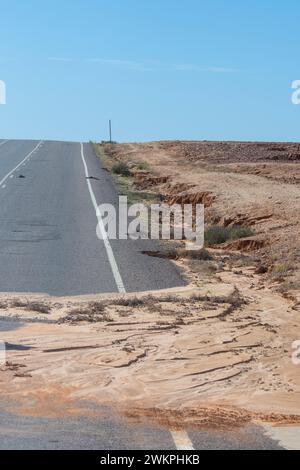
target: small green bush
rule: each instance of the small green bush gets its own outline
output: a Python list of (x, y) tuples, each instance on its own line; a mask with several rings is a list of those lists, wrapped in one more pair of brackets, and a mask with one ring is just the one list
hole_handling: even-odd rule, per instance
[(223, 227), (219, 226), (210, 226), (205, 232), (205, 242), (206, 246), (220, 245), (221, 244), (225, 243), (229, 238), (229, 232), (228, 228)]
[(148, 164), (144, 162), (141, 162), (137, 164), (136, 168), (141, 171), (147, 171), (149, 170), (149, 166)]
[(246, 238), (252, 236), (254, 233), (252, 229), (251, 228), (238, 225), (236, 225), (230, 228), (230, 239), (233, 240), (239, 239), (242, 238)]
[(131, 174), (130, 170), (128, 166), (125, 162), (119, 162), (115, 164), (114, 164), (112, 168), (112, 172), (118, 175), (129, 177)]
[(289, 270), (290, 272), (291, 268), (289, 264), (279, 264), (274, 266), (273, 271), (276, 274), (286, 274)]
[(251, 228), (238, 225), (230, 227), (212, 226), (208, 228), (205, 232), (205, 242), (206, 246), (210, 246), (219, 245), (224, 243), (230, 240), (236, 240), (241, 238), (245, 238), (253, 235), (254, 233)]

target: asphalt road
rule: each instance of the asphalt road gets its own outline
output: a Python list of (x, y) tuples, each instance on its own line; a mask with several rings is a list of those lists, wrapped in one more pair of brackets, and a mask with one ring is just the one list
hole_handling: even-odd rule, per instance
[[(286, 436), (286, 429), (276, 428), (276, 432), (261, 426), (250, 425), (231, 430), (217, 429), (208, 430), (186, 429), (171, 430), (151, 423), (126, 420), (115, 413), (113, 409), (105, 407), (100, 407), (85, 402), (71, 403), (78, 410), (82, 409), (82, 416), (67, 417), (64, 409), (61, 416), (55, 418), (23, 415), (18, 413), (15, 408), (20, 406), (1, 397), (0, 404), (0, 450), (96, 450), (100, 451), (119, 450), (180, 450), (193, 452), (193, 450), (277, 450), (285, 448), (299, 448), (300, 428), (294, 431), (290, 428), (290, 435)], [(0, 320), (0, 332), (16, 329), (22, 324), (18, 321)]]
[[(101, 418), (82, 417), (74, 418), (45, 418), (22, 416), (4, 410), (1, 405), (0, 418), (0, 450), (96, 450), (100, 451), (119, 450), (182, 450), (176, 445), (171, 432), (167, 429), (151, 424), (132, 423), (114, 415), (111, 410), (105, 409), (91, 410), (91, 413), (96, 411), (101, 414)], [(194, 450), (277, 450), (283, 449), (276, 441), (268, 437), (264, 429), (258, 426), (248, 426), (234, 430), (209, 430), (199, 431), (191, 429), (186, 432), (191, 445), (190, 452)]]
[[(117, 282), (103, 241), (96, 237), (97, 218), (88, 183), (98, 204), (111, 203), (117, 206), (118, 197), (110, 175), (103, 169), (90, 144), (84, 144), (83, 151), (87, 168), (85, 169), (81, 153), (81, 145), (77, 143), (18, 141), (1, 141), (0, 146), (0, 292), (8, 292), (45, 293), (58, 296), (118, 292)], [(117, 241), (110, 242), (117, 269), (127, 292), (161, 289), (183, 285), (183, 281), (178, 270), (169, 261), (150, 257), (140, 253), (145, 250), (155, 249), (155, 243), (151, 241)], [(92, 179), (87, 179), (85, 170)]]

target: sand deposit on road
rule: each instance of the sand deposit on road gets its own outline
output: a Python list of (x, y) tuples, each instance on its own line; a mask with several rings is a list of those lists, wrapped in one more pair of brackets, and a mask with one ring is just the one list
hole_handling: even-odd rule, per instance
[[(251, 419), (264, 419), (268, 421), (300, 422), (299, 402), (300, 382), (299, 369), (291, 363), (291, 344), (296, 335), (300, 336), (299, 313), (292, 302), (273, 295), (269, 291), (249, 288), (249, 277), (255, 276), (250, 269), (242, 276), (224, 272), (224, 281), (198, 288), (194, 286), (157, 294), (109, 298), (103, 297), (57, 299), (40, 297), (2, 296), (2, 317), (15, 322), (17, 317), (22, 323), (17, 330), (2, 332), (2, 338), (8, 346), (7, 361), (0, 369), (1, 394), (8, 399), (12, 410), (32, 415), (57, 416), (82, 412), (84, 401), (113, 406), (128, 417), (136, 418), (141, 416), (169, 423), (184, 422), (203, 425), (243, 423)], [(235, 290), (235, 281), (239, 281), (240, 291)], [(44, 306), (48, 313), (37, 312)]]

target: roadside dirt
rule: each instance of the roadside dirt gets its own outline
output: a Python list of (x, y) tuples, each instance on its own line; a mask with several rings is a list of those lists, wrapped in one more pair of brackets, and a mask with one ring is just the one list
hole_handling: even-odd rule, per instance
[[(300, 290), (300, 248), (298, 238), (300, 227), (300, 144), (270, 143), (214, 142), (154, 142), (145, 144), (104, 145), (105, 152), (113, 159), (125, 161), (132, 170), (134, 187), (146, 189), (159, 196), (161, 200), (170, 204), (179, 203), (203, 203), (206, 208), (206, 225), (219, 225), (225, 227), (240, 225), (251, 228), (255, 235), (245, 240), (238, 240), (218, 248), (249, 253), (254, 255), (257, 267), (263, 267), (265, 272), (261, 278), (261, 282), (272, 284), (282, 293), (294, 292), (295, 296)], [(144, 164), (148, 171), (138, 169)]]

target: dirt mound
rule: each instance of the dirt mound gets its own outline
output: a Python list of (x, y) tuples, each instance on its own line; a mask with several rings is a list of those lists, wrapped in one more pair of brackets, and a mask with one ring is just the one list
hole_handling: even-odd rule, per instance
[(165, 202), (170, 205), (178, 204), (182, 205), (186, 204), (190, 204), (194, 205), (199, 204), (204, 204), (205, 207), (211, 207), (217, 197), (211, 192), (202, 191), (204, 192), (184, 192), (183, 194), (173, 195), (166, 197)]
[(230, 406), (218, 405), (213, 406), (207, 406), (191, 408), (186, 408), (182, 410), (172, 410), (153, 408), (148, 409), (136, 408), (138, 409), (125, 410), (124, 415), (131, 420), (138, 422), (142, 422), (146, 419), (162, 426), (173, 429), (180, 428), (181, 422), (186, 426), (191, 426), (197, 428), (214, 430), (212, 429), (225, 430), (239, 428), (251, 422), (266, 423), (271, 423), (277, 425), (300, 425), (300, 415), (294, 415), (275, 413), (257, 413)]
[(190, 191), (191, 189), (195, 188), (195, 185), (191, 184), (181, 183), (177, 184), (171, 183), (169, 183), (165, 185), (162, 187), (164, 193), (170, 196), (178, 195), (178, 194)]
[(141, 189), (148, 189), (154, 186), (156, 186), (167, 183), (170, 179), (170, 177), (168, 176), (158, 176), (160, 177), (154, 176), (148, 172), (136, 172), (134, 175), (134, 182), (137, 187)]
[(245, 238), (243, 239), (235, 240), (229, 243), (222, 247), (222, 248), (226, 250), (239, 251), (248, 252), (260, 250), (265, 247), (267, 243), (266, 240), (259, 239), (255, 238)]
[(131, 420), (142, 422), (146, 419), (153, 422), (172, 429), (180, 428), (183, 422), (187, 426), (214, 429), (214, 428), (223, 429), (237, 428), (250, 422), (252, 417), (250, 413), (245, 410), (237, 409), (233, 407), (216, 406), (204, 407), (200, 406), (196, 408), (189, 408), (182, 410), (171, 410), (151, 408), (149, 409), (141, 409), (125, 410), (124, 415)]
[(233, 217), (229, 217), (225, 216), (222, 220), (221, 223), (224, 227), (228, 227), (237, 225), (250, 227), (262, 221), (265, 221), (269, 219), (273, 216), (273, 213), (267, 214), (269, 213), (265, 213), (265, 214), (258, 215), (260, 214), (255, 214), (254, 216), (249, 214), (235, 214), (237, 215)]

